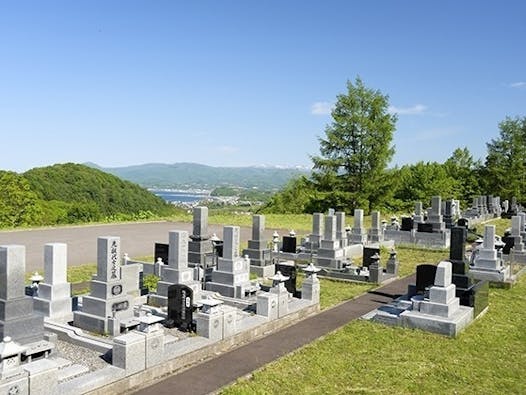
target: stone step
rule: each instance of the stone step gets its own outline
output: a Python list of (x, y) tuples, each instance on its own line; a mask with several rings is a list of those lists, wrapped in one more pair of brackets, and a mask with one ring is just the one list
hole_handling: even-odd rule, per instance
[(73, 364), (71, 365), (58, 370), (58, 379), (59, 383), (63, 382), (78, 376), (85, 374), (89, 372), (89, 368), (83, 365), (77, 364)]

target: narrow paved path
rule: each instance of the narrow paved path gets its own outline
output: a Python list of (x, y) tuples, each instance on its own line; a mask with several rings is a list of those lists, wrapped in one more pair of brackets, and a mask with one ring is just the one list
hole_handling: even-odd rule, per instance
[[(192, 223), (160, 221), (159, 222), (93, 225), (77, 226), (69, 226), (28, 230), (0, 231), (0, 245), (17, 244), (26, 246), (26, 271), (43, 270), (43, 264), (44, 244), (52, 242), (68, 243), (68, 265), (72, 266), (90, 263), (96, 263), (97, 256), (96, 252), (97, 236), (121, 236), (121, 253), (128, 253), (130, 257), (149, 256), (154, 254), (154, 242), (168, 243), (168, 232), (172, 230), (184, 230), (192, 232)], [(241, 230), (241, 240), (246, 242), (251, 236), (251, 229), (244, 226)], [(209, 233), (215, 233), (222, 238), (222, 226), (216, 225), (209, 225)], [(266, 234), (269, 241), (273, 230), (267, 229)]]
[(192, 395), (209, 394), (260, 368), (284, 355), (289, 353), (336, 329), (384, 304), (388, 303), (394, 298), (406, 293), (408, 284), (414, 283), (415, 279), (414, 275), (390, 283), (374, 291), (370, 292), (306, 319), (272, 334), (212, 359), (182, 372), (169, 377), (158, 383), (134, 393), (138, 395), (154, 394), (158, 395), (185, 394)]

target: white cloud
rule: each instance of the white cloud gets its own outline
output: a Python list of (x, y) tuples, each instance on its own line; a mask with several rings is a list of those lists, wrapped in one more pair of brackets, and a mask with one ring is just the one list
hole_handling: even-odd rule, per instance
[(391, 114), (395, 113), (399, 115), (416, 115), (423, 114), (427, 111), (428, 107), (422, 104), (416, 104), (416, 105), (409, 107), (403, 107), (389, 106), (388, 110)]
[(329, 115), (331, 112), (333, 108), (334, 104), (329, 102), (316, 102), (311, 105), (311, 114), (316, 115)]
[(526, 89), (526, 82), (522, 81), (518, 82), (516, 82), (509, 84), (509, 87), (514, 88), (522, 89)]

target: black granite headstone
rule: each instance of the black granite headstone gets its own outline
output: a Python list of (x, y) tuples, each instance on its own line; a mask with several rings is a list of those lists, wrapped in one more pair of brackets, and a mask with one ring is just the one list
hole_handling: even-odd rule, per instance
[(380, 255), (380, 248), (378, 247), (365, 247), (364, 245), (363, 249), (362, 266), (368, 268), (369, 266), (373, 261), (372, 257), (376, 254)]
[(456, 226), (456, 227), (451, 228), (450, 241), (450, 260), (463, 261), (464, 259), (465, 244), (467, 235), (467, 229), (463, 227)]
[(502, 253), (509, 256), (511, 248), (513, 248), (515, 239), (510, 235), (506, 235), (508, 236), (503, 236), (501, 239), (505, 244), (502, 250)]
[(296, 237), (290, 236), (283, 236), (282, 251), (288, 253), (296, 253), (297, 240)]
[(192, 330), (193, 310), (193, 290), (189, 287), (183, 284), (173, 284), (168, 289), (168, 311), (167, 318), (164, 324), (169, 327), (176, 327), (183, 331), (188, 331)]
[(169, 250), (169, 246), (168, 244), (160, 243), (155, 243), (154, 248), (154, 262), (157, 262), (157, 258), (161, 258), (164, 264), (168, 264)]
[(223, 257), (223, 248), (224, 242), (221, 240), (217, 240), (219, 241), (214, 241), (213, 244), (214, 251), (217, 257)]
[(293, 294), (294, 297), (296, 294), (296, 278), (297, 274), (296, 272), (296, 268), (294, 264), (278, 263), (275, 266), (275, 272), (280, 271), (282, 275), (289, 277), (289, 279), (284, 282), (286, 288), (288, 292)]
[(457, 221), (457, 226), (466, 228), (467, 230), (468, 226), (468, 219), (464, 218), (459, 218)]
[(430, 287), (434, 285), (435, 276), (436, 274), (437, 266), (429, 264), (421, 264), (416, 267), (416, 293), (424, 293), (425, 289)]
[(420, 232), (429, 233), (433, 233), (433, 224), (429, 223), (418, 223), (417, 226), (417, 231)]
[(402, 217), (401, 222), (401, 230), (404, 231), (410, 231), (412, 230), (414, 226), (414, 222), (413, 218), (409, 217)]

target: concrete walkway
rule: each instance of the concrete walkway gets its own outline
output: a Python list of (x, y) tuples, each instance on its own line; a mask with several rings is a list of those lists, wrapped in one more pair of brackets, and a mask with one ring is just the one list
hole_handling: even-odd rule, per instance
[(399, 296), (406, 293), (408, 284), (415, 282), (415, 275), (391, 282), (384, 286), (327, 310), (267, 336), (226, 353), (167, 378), (135, 393), (142, 395), (151, 394), (162, 395), (166, 394), (191, 395), (207, 394), (217, 391), (221, 388), (277, 359), (354, 320)]

